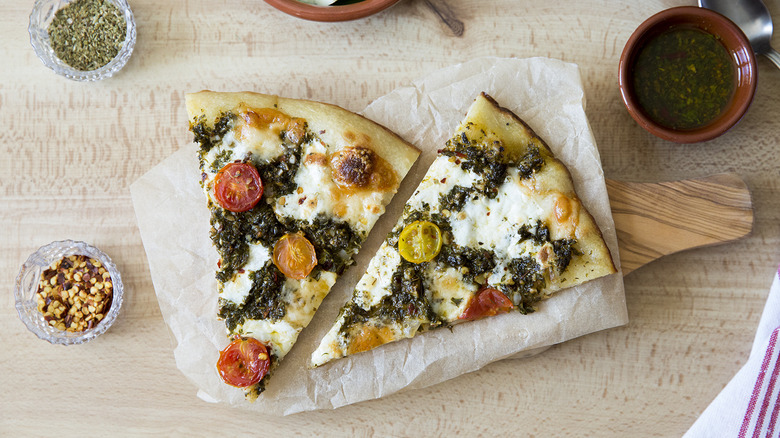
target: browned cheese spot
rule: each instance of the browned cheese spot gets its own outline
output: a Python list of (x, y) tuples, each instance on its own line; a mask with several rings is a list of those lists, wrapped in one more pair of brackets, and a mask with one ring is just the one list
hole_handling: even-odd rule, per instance
[(358, 146), (346, 147), (332, 155), (331, 160), (334, 181), (341, 186), (348, 187), (364, 187), (369, 183), (371, 174), (374, 168), (376, 158), (374, 152), (369, 149)]

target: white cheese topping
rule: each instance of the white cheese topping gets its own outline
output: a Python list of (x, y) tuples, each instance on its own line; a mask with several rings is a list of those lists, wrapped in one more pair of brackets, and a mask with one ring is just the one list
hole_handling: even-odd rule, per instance
[(279, 321), (261, 320), (247, 320), (235, 329), (235, 333), (244, 336), (248, 336), (254, 338), (271, 347), (271, 353), (279, 359), (283, 358), (290, 350), (295, 342), (302, 328), (296, 328), (288, 322), (284, 320)]
[(497, 258), (502, 259), (511, 254), (520, 254), (520, 248), (516, 248), (519, 242), (518, 230), (522, 224), (533, 223), (543, 217), (544, 211), (526, 192), (524, 187), (520, 183), (516, 168), (509, 168), (507, 181), (498, 188), (498, 195), (492, 199), (482, 196), (475, 200), (471, 199), (467, 200), (461, 212), (453, 213), (449, 219), (455, 243), (459, 245), (491, 250), (496, 253)]
[(337, 274), (322, 270), (318, 280), (308, 277), (302, 280), (286, 279), (284, 300), (287, 304), (285, 319), (295, 326), (304, 327), (308, 325), (317, 309), (326, 295), (327, 295), (337, 278)]
[(220, 298), (239, 305), (243, 304), (250, 291), (252, 286), (252, 282), (249, 271), (245, 271), (244, 273), (238, 273), (235, 275), (228, 281), (223, 284), (219, 294)]
[(431, 263), (428, 268), (424, 276), (426, 283), (426, 290), (430, 291), (431, 295), (429, 299), (432, 308), (436, 314), (441, 316), (447, 321), (452, 321), (458, 318), (464, 311), (470, 297), (477, 291), (479, 285), (465, 280), (459, 270), (451, 267), (444, 267)]
[(407, 203), (412, 209), (419, 210), (423, 210), (422, 204), (427, 203), (432, 211), (438, 211), (439, 201), (440, 195), (449, 193), (455, 185), (467, 188), (471, 187), (480, 179), (479, 175), (472, 172), (463, 170), (460, 165), (455, 163), (450, 157), (439, 155), (431, 166), (415, 192)]
[(313, 367), (317, 367), (337, 358), (343, 357), (345, 354), (344, 350), (347, 346), (343, 344), (344, 339), (339, 336), (339, 332), (344, 322), (344, 318), (341, 314), (336, 322), (322, 339), (317, 349), (312, 353), (310, 365)]
[(246, 264), (242, 268), (244, 272), (239, 272), (231, 279), (223, 284), (220, 293), (221, 298), (239, 305), (243, 304), (252, 287), (251, 273), (262, 268), (271, 257), (270, 251), (259, 243), (249, 245), (249, 257)]
[(308, 155), (313, 154), (327, 157), (327, 148), (317, 138), (304, 146), (302, 152), (302, 162), (299, 167), (294, 180), (298, 188), (292, 193), (279, 198), (273, 207), (278, 215), (312, 223), (318, 214), (324, 214), (328, 217), (333, 217), (343, 220), (356, 230), (367, 233), (384, 211), (384, 205), (392, 194), (357, 190), (353, 191), (343, 190), (337, 186), (332, 177), (332, 171), (327, 159), (323, 161), (305, 159)]
[(352, 301), (364, 309), (369, 309), (379, 303), (383, 297), (390, 294), (390, 287), (393, 274), (401, 263), (401, 256), (396, 250), (384, 242), (376, 254), (370, 262), (366, 273), (360, 280), (355, 289), (355, 295)]
[(222, 142), (223, 146), (233, 147), (234, 159), (243, 159), (251, 152), (253, 156), (265, 161), (269, 161), (283, 154), (284, 150), (279, 134), (270, 129), (260, 129), (255, 126), (246, 124), (239, 120), (235, 130), (231, 130), (223, 137)]

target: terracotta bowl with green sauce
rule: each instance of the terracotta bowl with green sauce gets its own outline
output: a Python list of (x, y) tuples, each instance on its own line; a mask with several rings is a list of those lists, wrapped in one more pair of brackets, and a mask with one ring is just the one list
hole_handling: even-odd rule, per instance
[(621, 56), (619, 67), (619, 85), (622, 99), (632, 118), (647, 131), (663, 139), (679, 143), (692, 143), (710, 140), (726, 132), (742, 118), (751, 103), (757, 85), (757, 71), (754, 53), (746, 36), (734, 23), (720, 14), (704, 8), (684, 6), (665, 10), (651, 17), (639, 26), (629, 39)]
[(346, 21), (360, 19), (379, 12), (397, 3), (400, 0), (337, 0), (333, 4), (325, 6), (316, 5), (297, 0), (264, 0), (270, 5), (290, 15), (300, 18), (313, 21), (330, 22)]

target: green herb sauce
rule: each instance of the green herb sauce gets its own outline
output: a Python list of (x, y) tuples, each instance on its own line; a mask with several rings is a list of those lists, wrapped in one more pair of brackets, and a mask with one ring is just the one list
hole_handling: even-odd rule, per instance
[(451, 212), (459, 212), (464, 206), (466, 201), (473, 196), (475, 189), (463, 187), (455, 184), (449, 193), (440, 195), (439, 203), (441, 211), (445, 209)]
[(483, 181), (478, 187), (482, 193), (491, 199), (496, 197), (498, 193), (498, 188), (506, 179), (507, 166), (504, 155), (504, 148), (497, 144), (485, 145), (473, 142), (463, 132), (447, 141), (445, 148), (440, 153), (445, 156), (451, 156), (462, 160), (460, 165), (463, 170), (474, 172), (482, 176)]
[(341, 311), (344, 317), (344, 322), (339, 334), (347, 339), (350, 334), (348, 330), (358, 324), (362, 324), (372, 319), (381, 321), (385, 323), (402, 323), (408, 320), (419, 320), (425, 322), (425, 328), (431, 328), (442, 325), (426, 297), (423, 283), (422, 272), (427, 267), (427, 263), (415, 264), (401, 258), (401, 263), (393, 274), (390, 286), (392, 293), (383, 297), (379, 303), (367, 310), (362, 308), (354, 302), (349, 302)]
[(285, 145), (287, 148), (286, 152), (280, 156), (268, 162), (262, 163), (258, 162), (254, 163), (263, 182), (264, 188), (264, 197), (271, 198), (277, 198), (291, 193), (298, 187), (294, 179), (300, 165), (302, 151), (300, 145)]
[(513, 284), (502, 284), (500, 287), (505, 294), (511, 299), (519, 311), (524, 314), (531, 313), (535, 310), (533, 305), (541, 300), (544, 296), (542, 292), (546, 284), (540, 265), (531, 257), (523, 257), (512, 259), (507, 265), (507, 269), (513, 279)]
[(194, 141), (199, 144), (199, 149), (198, 153), (199, 157), (200, 168), (204, 169), (205, 158), (211, 149), (219, 143), (224, 135), (232, 128), (233, 122), (236, 117), (234, 113), (223, 113), (216, 121), (213, 128), (210, 128), (204, 116), (199, 117), (191, 126), (190, 128), (194, 136)]
[(718, 118), (730, 101), (735, 89), (735, 73), (729, 53), (716, 37), (699, 29), (680, 27), (676, 27), (658, 35), (647, 43), (638, 54), (633, 68), (635, 93), (639, 103), (648, 117), (667, 128), (684, 130), (695, 129), (706, 125)]
[(494, 252), (486, 249), (479, 249), (454, 245), (443, 245), (442, 249), (437, 257), (437, 261), (460, 270), (465, 280), (475, 282), (475, 278), (483, 274), (491, 272), (496, 266), (495, 256)]
[(286, 312), (286, 304), (282, 298), (283, 286), (286, 278), (273, 263), (267, 263), (263, 269), (251, 273), (252, 286), (243, 306), (224, 300), (220, 301), (219, 317), (225, 320), (227, 328), (232, 331), (247, 319), (256, 320), (267, 319), (277, 321), (282, 319)]
[(301, 231), (315, 248), (318, 262), (317, 268), (332, 272), (341, 275), (354, 261), (353, 257), (365, 237), (351, 228), (348, 223), (330, 218), (322, 214), (318, 214), (312, 223), (300, 220), (292, 221), (286, 224), (287, 228), (292, 231)]

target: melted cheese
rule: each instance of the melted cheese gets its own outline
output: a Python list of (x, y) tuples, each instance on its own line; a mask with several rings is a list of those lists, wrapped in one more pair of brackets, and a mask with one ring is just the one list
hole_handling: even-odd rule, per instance
[(298, 188), (292, 193), (279, 198), (274, 206), (275, 212), (281, 216), (287, 217), (312, 223), (318, 214), (324, 214), (328, 217), (334, 216), (346, 222), (355, 229), (366, 234), (384, 211), (384, 205), (392, 193), (341, 189), (333, 180), (331, 168), (326, 160), (315, 160), (305, 159), (310, 155), (318, 156), (328, 152), (325, 147), (319, 140), (315, 140), (305, 146), (302, 152), (302, 161), (294, 180)]
[(385, 242), (380, 248), (377, 253), (370, 262), (366, 273), (360, 280), (356, 286), (353, 301), (362, 308), (367, 310), (379, 303), (383, 297), (390, 294), (390, 287), (393, 275), (401, 262), (401, 258), (398, 252)]
[(336, 322), (321, 340), (319, 346), (312, 354), (310, 364), (313, 368), (324, 364), (330, 361), (344, 356), (344, 351), (345, 347), (343, 338), (339, 336), (339, 332), (344, 322), (344, 318), (341, 314)]
[(462, 211), (452, 214), (449, 219), (455, 243), (463, 246), (493, 250), (498, 258), (505, 258), (508, 254), (517, 253), (518, 237), (517, 233), (520, 225), (527, 223), (534, 223), (544, 217), (544, 210), (525, 190), (524, 186), (520, 185), (516, 168), (509, 168), (507, 181), (499, 187), (498, 195), (492, 199), (482, 196), (476, 200), (470, 199), (466, 201)]
[(457, 185), (466, 188), (472, 187), (478, 181), (480, 176), (470, 171), (463, 170), (460, 165), (449, 157), (439, 155), (431, 166), (415, 192), (407, 203), (412, 209), (419, 210), (424, 210), (423, 204), (427, 204), (431, 211), (438, 211), (440, 195), (448, 193)]
[(260, 269), (270, 260), (271, 254), (269, 250), (260, 244), (249, 244), (249, 257), (241, 272), (236, 273), (230, 280), (222, 284), (220, 292), (220, 298), (221, 298), (239, 305), (243, 304), (252, 287), (251, 273)]
[(284, 153), (284, 148), (278, 132), (268, 126), (259, 126), (250, 123), (246, 123), (242, 117), (238, 117), (235, 128), (223, 137), (223, 145), (230, 146), (231, 144), (230, 139), (234, 140), (231, 147), (233, 148), (235, 159), (244, 159), (250, 152), (254, 156), (262, 160), (269, 161)]
[(290, 350), (297, 339), (298, 335), (302, 329), (301, 327), (296, 327), (284, 320), (277, 321), (265, 320), (246, 320), (244, 323), (236, 327), (235, 333), (241, 336), (248, 336), (254, 338), (271, 347), (271, 353), (279, 359), (283, 358)]
[(336, 274), (326, 271), (322, 271), (318, 280), (308, 277), (302, 280), (286, 279), (284, 301), (287, 303), (285, 320), (298, 327), (306, 327), (324, 298), (328, 293), (335, 282), (337, 278)]
[(429, 301), (434, 312), (448, 321), (456, 320), (464, 311), (469, 299), (478, 289), (478, 285), (474, 283), (466, 281), (460, 271), (454, 268), (441, 266), (431, 263), (424, 275), (426, 290), (430, 292)]

